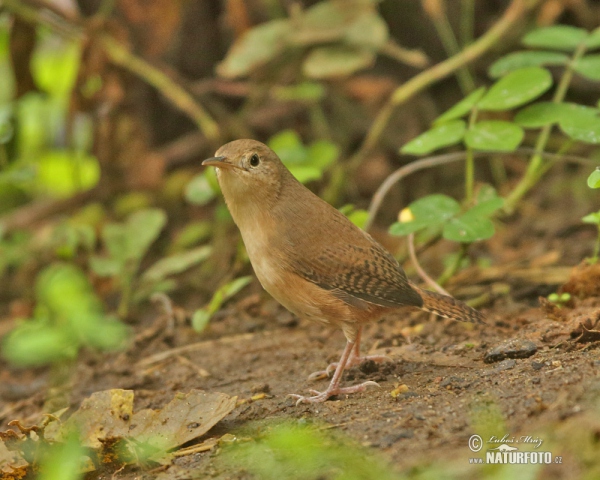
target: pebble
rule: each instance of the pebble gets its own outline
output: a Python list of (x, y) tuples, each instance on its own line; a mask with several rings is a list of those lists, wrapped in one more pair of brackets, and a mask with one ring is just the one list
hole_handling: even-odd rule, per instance
[(484, 356), (484, 363), (493, 363), (509, 358), (526, 358), (531, 356), (537, 352), (537, 347), (534, 342), (529, 340), (517, 339), (512, 339), (501, 344), (487, 351)]

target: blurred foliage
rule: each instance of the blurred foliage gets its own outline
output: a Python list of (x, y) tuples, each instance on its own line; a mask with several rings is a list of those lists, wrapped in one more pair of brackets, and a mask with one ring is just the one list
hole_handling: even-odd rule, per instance
[(154, 293), (171, 291), (176, 285), (175, 281), (168, 277), (184, 271), (208, 258), (212, 250), (210, 246), (203, 246), (173, 254), (158, 261), (140, 275), (139, 271), (142, 260), (167, 223), (167, 218), (164, 211), (157, 209), (144, 209), (131, 214), (124, 223), (108, 223), (103, 227), (101, 236), (107, 255), (90, 257), (90, 267), (94, 273), (102, 277), (108, 277), (117, 283), (121, 291), (121, 299), (118, 312), (121, 317), (127, 316), (131, 302), (137, 303), (149, 297)]
[(341, 435), (331, 436), (313, 427), (289, 424), (271, 426), (255, 439), (234, 446), (225, 451), (223, 461), (237, 465), (249, 471), (258, 478), (266, 480), (274, 479), (305, 480), (330, 479), (359, 480), (376, 479), (380, 480), (400, 478), (386, 463), (383, 459), (357, 446)]
[(43, 27), (37, 27), (36, 46), (31, 59), (31, 73), (37, 90), (27, 92), (18, 99), (14, 99), (14, 87), (9, 58), (9, 19), (3, 15), (0, 19), (0, 77), (4, 83), (0, 84), (0, 182), (0, 213), (29, 196), (69, 197), (75, 193), (95, 186), (99, 180), (100, 168), (97, 159), (89, 153), (92, 141), (92, 127), (90, 119), (80, 112), (68, 118), (68, 111), (72, 90), (80, 65), (81, 46), (79, 42), (65, 39)]
[(377, 0), (346, 0), (346, 2), (322, 1), (304, 10), (296, 5), (290, 18), (272, 20), (254, 27), (237, 40), (216, 70), (221, 76), (229, 78), (249, 75), (278, 58), (291, 63), (300, 61), (303, 75), (308, 78), (321, 79), (347, 76), (374, 63), (377, 54), (387, 43), (389, 34), (387, 25), (376, 10)]
[(81, 347), (89, 347), (101, 350), (112, 350), (124, 347), (128, 336), (126, 327), (116, 319), (105, 314), (103, 306), (84, 273), (77, 266), (60, 263), (54, 263), (41, 272), (36, 281), (35, 291), (36, 295), (36, 306), (33, 318), (23, 320), (5, 339), (2, 346), (3, 356), (15, 364), (26, 366), (42, 365), (76, 358)]

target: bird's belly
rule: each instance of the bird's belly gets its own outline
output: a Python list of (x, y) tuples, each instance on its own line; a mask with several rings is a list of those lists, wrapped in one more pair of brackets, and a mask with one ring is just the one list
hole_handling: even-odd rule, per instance
[(256, 275), (264, 289), (275, 299), (287, 309), (299, 317), (327, 324), (338, 324), (349, 321), (347, 306), (325, 290), (295, 274), (290, 272), (283, 266), (277, 263), (277, 259), (269, 256), (262, 256), (251, 259)]

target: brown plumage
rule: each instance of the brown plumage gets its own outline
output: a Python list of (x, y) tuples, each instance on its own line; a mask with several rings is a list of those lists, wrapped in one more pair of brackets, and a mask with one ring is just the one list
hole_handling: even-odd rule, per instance
[[(402, 306), (414, 306), (454, 320), (483, 323), (483, 315), (454, 298), (423, 290), (410, 283), (397, 260), (369, 235), (357, 227), (342, 214), (297, 181), (272, 150), (262, 143), (251, 140), (238, 140), (222, 146), (214, 157), (202, 163), (217, 167), (217, 176), (225, 199), (234, 220), (239, 228), (255, 272), (263, 287), (277, 300), (296, 315), (342, 328), (347, 339), (346, 347), (327, 390), (323, 392), (312, 391), (313, 397), (294, 396), (301, 402), (320, 402), (336, 394), (360, 391), (373, 382), (366, 382), (357, 386), (341, 388), (339, 384), (344, 368), (359, 363), (367, 357), (360, 357), (358, 350), (362, 325)], [(384, 357), (368, 357), (379, 361)]]

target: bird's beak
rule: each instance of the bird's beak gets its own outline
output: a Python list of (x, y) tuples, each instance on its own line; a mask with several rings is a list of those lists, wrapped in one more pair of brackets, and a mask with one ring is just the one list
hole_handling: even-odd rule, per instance
[(217, 157), (212, 157), (205, 160), (202, 163), (203, 166), (213, 166), (218, 168), (231, 169), (244, 169), (237, 165), (228, 162), (226, 157), (222, 156), (215, 156)]

